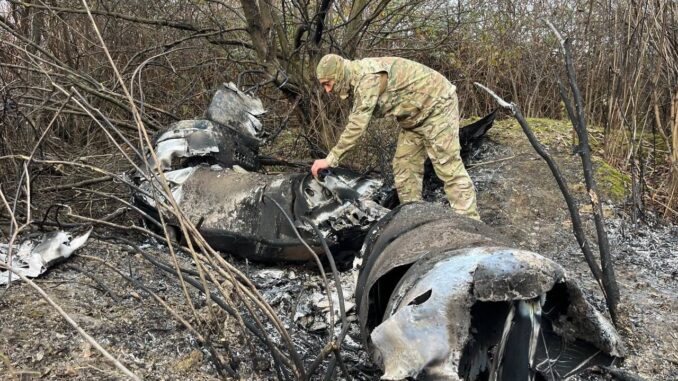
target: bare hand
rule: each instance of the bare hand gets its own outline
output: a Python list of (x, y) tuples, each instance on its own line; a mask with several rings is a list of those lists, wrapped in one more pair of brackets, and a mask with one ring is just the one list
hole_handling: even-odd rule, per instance
[(320, 170), (328, 168), (329, 166), (328, 162), (324, 159), (317, 159), (319, 160), (315, 160), (311, 168), (311, 172), (315, 178), (316, 177), (317, 177)]

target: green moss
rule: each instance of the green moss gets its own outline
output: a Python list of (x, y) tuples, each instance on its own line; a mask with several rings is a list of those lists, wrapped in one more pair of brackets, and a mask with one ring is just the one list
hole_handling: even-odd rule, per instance
[(522, 137), (526, 143), (527, 139), (524, 137), (519, 125), (514, 119), (503, 119), (501, 120), (496, 120), (492, 128), (489, 132), (488, 135), (499, 142), (503, 144), (510, 144), (516, 139)]
[(603, 160), (597, 157), (593, 157), (595, 176), (599, 191), (610, 199), (615, 202), (620, 202), (624, 200), (629, 193), (631, 181), (630, 176), (613, 167)]
[[(601, 156), (603, 144), (602, 128), (595, 126), (588, 126), (589, 138), (595, 172), (594, 175), (598, 185), (599, 192), (605, 197), (615, 202), (623, 201), (630, 191), (630, 176), (608, 164), (596, 154)], [(571, 156), (572, 148), (576, 142), (570, 120), (557, 120), (541, 118), (527, 118), (528, 124), (540, 142), (546, 146), (553, 155), (561, 156), (561, 160), (565, 160), (562, 164), (569, 162), (576, 165), (580, 174), (581, 165), (578, 157)], [(494, 127), (490, 131), (490, 135), (500, 143), (515, 147), (518, 144), (529, 145), (528, 141), (517, 121), (513, 118), (507, 118), (496, 122)]]
[[(543, 118), (528, 118), (527, 121), (530, 128), (541, 143), (551, 148), (558, 148), (569, 152), (571, 148), (576, 142), (576, 137), (570, 120), (559, 120)], [(527, 142), (527, 138), (525, 137), (519, 124), (513, 117), (495, 122), (495, 125), (491, 131), (501, 142), (510, 143), (513, 139), (520, 138)], [(595, 152), (601, 148), (603, 144), (602, 133), (602, 128), (595, 126), (588, 126), (589, 136), (589, 141), (592, 151)]]

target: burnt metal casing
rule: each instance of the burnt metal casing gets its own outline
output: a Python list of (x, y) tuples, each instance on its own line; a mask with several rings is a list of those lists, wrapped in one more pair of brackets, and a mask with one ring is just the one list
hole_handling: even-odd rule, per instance
[[(306, 218), (318, 226), (328, 244), (332, 247), (348, 242), (361, 241), (367, 230), (388, 211), (371, 200), (382, 182), (376, 180), (363, 178), (351, 172), (338, 170), (327, 175), (324, 181), (315, 180), (310, 174), (293, 173), (271, 175), (224, 168), (215, 165), (191, 167), (163, 173), (168, 181), (174, 198), (186, 217), (196, 225), (199, 231), (211, 246), (218, 250), (260, 261), (305, 261), (313, 258), (313, 254), (299, 241), (294, 230), (298, 229), (302, 237), (317, 254), (322, 254), (320, 239), (302, 220)], [(137, 203), (143, 205), (146, 210), (157, 215), (155, 197), (163, 197), (158, 181), (146, 181), (139, 186), (146, 192), (137, 196)], [(166, 219), (170, 225), (177, 225), (176, 221), (169, 214)], [(291, 225), (286, 216), (291, 218), (295, 225)]]
[[(257, 152), (263, 141), (263, 128), (258, 118), (265, 112), (260, 100), (239, 90), (232, 84), (225, 84), (217, 90), (205, 114), (205, 119), (185, 120), (174, 123), (154, 139), (153, 146), (158, 162), (154, 162), (151, 154), (147, 154), (148, 167), (143, 168), (144, 173), (135, 172), (130, 175), (138, 187), (133, 192), (135, 204), (153, 218), (159, 219), (158, 200), (168, 201), (158, 178), (159, 170), (168, 182), (172, 196), (188, 219), (193, 222), (210, 245), (216, 249), (257, 260), (270, 261), (303, 261), (313, 257), (296, 236), (295, 229), (299, 229), (302, 238), (309, 243), (315, 253), (322, 253), (319, 239), (308, 224), (301, 222), (304, 217), (318, 226), (324, 239), (332, 246), (350, 242), (361, 242), (365, 233), (387, 210), (374, 202), (381, 181), (362, 177), (350, 171), (334, 169), (320, 180), (315, 179), (307, 173), (291, 173), (276, 175), (268, 175), (256, 172), (261, 168)], [(171, 225), (178, 225), (171, 213), (164, 213), (165, 220)], [(286, 219), (289, 215), (295, 226)]]
[[(401, 206), (393, 210), (371, 229), (356, 264), (359, 270), (356, 292), (359, 321), (363, 340), (375, 360), (385, 370), (382, 379), (392, 380), (408, 378), (462, 380), (513, 379), (517, 362), (531, 380), (537, 372), (547, 379), (563, 379), (594, 365), (609, 365), (624, 354), (623, 343), (612, 326), (584, 297), (582, 292), (558, 264), (538, 254), (518, 249), (483, 223), (454, 214), (446, 207), (431, 204), (415, 203)], [(515, 360), (522, 351), (531, 360)]]

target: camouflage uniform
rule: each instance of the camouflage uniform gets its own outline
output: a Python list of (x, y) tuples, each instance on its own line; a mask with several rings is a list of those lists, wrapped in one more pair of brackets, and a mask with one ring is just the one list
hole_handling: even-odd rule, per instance
[(476, 198), (474, 186), (461, 161), (459, 139), (459, 118), (456, 88), (441, 74), (421, 64), (401, 58), (392, 57), (370, 58), (354, 61), (346, 60), (336, 55), (325, 55), (318, 64), (317, 75), (319, 80), (335, 80), (334, 90), (343, 98), (347, 97), (349, 85), (354, 89), (354, 103), (347, 125), (338, 142), (325, 159), (330, 166), (336, 166), (347, 151), (354, 146), (367, 127), (372, 117), (393, 116), (402, 128), (393, 162), (393, 168), (396, 188), (401, 202), (407, 202), (421, 200), (423, 180), (424, 162), (427, 156), (431, 159), (436, 173), (445, 185), (445, 191), (452, 208), (459, 213), (477, 219)]

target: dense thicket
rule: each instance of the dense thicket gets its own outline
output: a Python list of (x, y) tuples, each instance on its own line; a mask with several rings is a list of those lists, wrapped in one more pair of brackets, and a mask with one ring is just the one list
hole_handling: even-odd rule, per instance
[[(91, 161), (113, 165), (110, 132), (96, 124), (105, 121), (120, 129), (121, 135), (135, 142), (138, 138), (131, 111), (84, 8), (89, 6), (115, 63), (133, 94), (147, 128), (157, 129), (175, 120), (199, 116), (210, 99), (211, 92), (220, 82), (233, 81), (245, 89), (255, 85), (272, 112), (266, 124), (274, 130), (294, 105), (290, 126), (302, 139), (307, 154), (320, 155), (334, 140), (347, 111), (322, 94), (313, 77), (315, 62), (326, 52), (336, 52), (352, 58), (381, 55), (395, 55), (413, 59), (439, 70), (458, 86), (463, 116), (482, 115), (492, 107), (492, 100), (472, 87), (474, 81), (485, 83), (507, 99), (520, 104), (526, 116), (560, 118), (564, 112), (558, 95), (557, 78), (563, 73), (556, 40), (542, 20), (549, 19), (566, 35), (574, 38), (575, 63), (589, 121), (605, 128), (604, 153), (611, 162), (644, 178), (645, 194), (674, 214), (678, 200), (678, 2), (666, 0), (575, 1), (571, 2), (483, 0), (452, 2), (433, 0), (283, 0), (91, 1), (86, 4), (75, 0), (9, 0), (0, 2), (0, 156), (29, 153), (54, 118), (37, 153), (38, 157), (69, 160), (86, 157)], [(4, 160), (0, 164), (6, 188), (21, 168), (20, 161)]]

